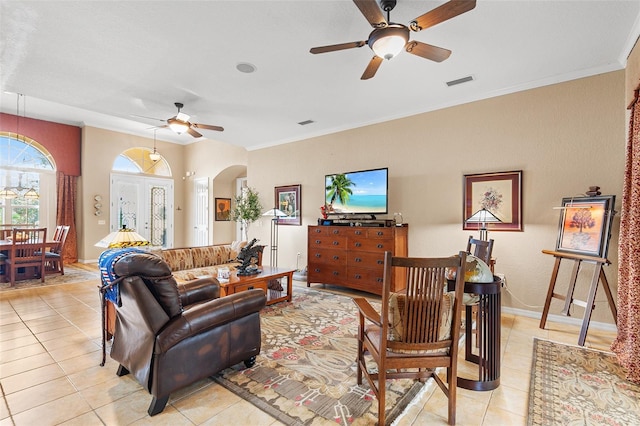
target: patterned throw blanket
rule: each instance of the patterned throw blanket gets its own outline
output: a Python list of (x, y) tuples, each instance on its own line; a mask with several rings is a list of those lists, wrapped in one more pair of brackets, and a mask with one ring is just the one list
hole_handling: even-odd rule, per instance
[(119, 289), (117, 283), (114, 284), (118, 278), (113, 271), (113, 267), (118, 260), (127, 255), (133, 253), (145, 253), (143, 249), (133, 248), (126, 248), (108, 249), (101, 254), (98, 261), (101, 277), (102, 284), (101, 291), (104, 295), (104, 299), (116, 304), (120, 305)]
[(119, 286), (117, 285), (118, 278), (113, 271), (113, 267), (118, 260), (127, 255), (133, 253), (146, 253), (142, 249), (131, 247), (133, 248), (122, 248), (108, 249), (101, 254), (98, 261), (101, 277), (101, 285), (100, 289), (102, 318), (102, 360), (100, 365), (104, 366), (106, 359), (106, 338), (105, 301), (107, 300), (119, 306), (120, 302)]

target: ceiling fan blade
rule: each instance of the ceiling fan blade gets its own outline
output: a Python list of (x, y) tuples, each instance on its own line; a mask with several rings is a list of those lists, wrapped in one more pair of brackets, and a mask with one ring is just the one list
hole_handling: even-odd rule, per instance
[(189, 127), (188, 131), (187, 129), (187, 133), (188, 133), (195, 138), (198, 138), (203, 136), (203, 135), (193, 129), (194, 128)]
[(374, 77), (378, 69), (383, 61), (383, 59), (377, 56), (374, 56), (369, 63), (362, 76), (361, 75), (361, 80), (366, 80), (371, 78)]
[(353, 0), (356, 5), (361, 12), (370, 24), (375, 28), (382, 28), (387, 26), (388, 24), (386, 19), (376, 0)]
[(141, 118), (151, 120), (157, 121), (166, 122), (166, 120), (153, 117), (143, 116), (142, 115), (130, 114), (131, 117)]
[(351, 42), (339, 44), (324, 46), (311, 48), (309, 53), (316, 54), (348, 49), (353, 48), (358, 48), (366, 45), (366, 41), (359, 41), (357, 42)]
[(405, 50), (409, 53), (434, 61), (438, 62), (442, 62), (450, 56), (451, 52), (450, 50), (428, 44), (416, 41), (410, 41), (406, 46)]
[(224, 131), (224, 128), (220, 126), (209, 125), (205, 124), (192, 123), (192, 126), (196, 128), (203, 129), (218, 131)]
[(461, 14), (469, 11), (475, 8), (476, 4), (476, 0), (452, 0), (428, 12), (413, 20), (409, 26), (411, 30), (417, 32), (436, 25)]

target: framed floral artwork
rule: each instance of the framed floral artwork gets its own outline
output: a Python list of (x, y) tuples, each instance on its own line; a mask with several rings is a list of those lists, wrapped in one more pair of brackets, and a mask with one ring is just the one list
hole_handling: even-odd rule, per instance
[(562, 203), (556, 251), (606, 258), (611, 234), (611, 227), (614, 214), (615, 195), (595, 196), (562, 198)]
[(276, 207), (287, 215), (278, 218), (278, 225), (301, 225), (301, 185), (292, 185), (286, 186), (275, 187), (275, 203)]
[(500, 221), (490, 223), (486, 226), (492, 231), (523, 231), (522, 216), (522, 171), (514, 171), (464, 175), (463, 218), (463, 230), (480, 230), (483, 224), (476, 222), (466, 222), (479, 210), (486, 209)]

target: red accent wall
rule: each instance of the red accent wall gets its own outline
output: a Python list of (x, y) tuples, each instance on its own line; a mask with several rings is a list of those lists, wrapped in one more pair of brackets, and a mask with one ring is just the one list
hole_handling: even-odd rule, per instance
[(19, 117), (19, 130), (17, 126), (17, 116), (9, 114), (0, 113), (0, 131), (16, 133), (16, 129), (21, 134), (36, 141), (47, 149), (54, 159), (56, 164), (57, 171), (61, 171), (66, 175), (77, 176), (81, 176), (81, 128), (79, 127), (24, 117)]

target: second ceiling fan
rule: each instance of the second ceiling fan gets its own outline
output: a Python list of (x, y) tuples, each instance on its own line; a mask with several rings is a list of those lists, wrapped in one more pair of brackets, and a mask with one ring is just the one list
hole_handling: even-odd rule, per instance
[(181, 109), (185, 106), (179, 102), (175, 102), (174, 104), (178, 110), (177, 115), (166, 120), (167, 124), (159, 127), (164, 128), (169, 128), (179, 135), (185, 132), (196, 138), (202, 137), (203, 135), (194, 129), (202, 129), (218, 131), (224, 131), (224, 127), (190, 122), (190, 116), (181, 112)]
[[(357, 7), (374, 29), (366, 41), (351, 42), (311, 48), (310, 53), (316, 54), (360, 47), (367, 45), (372, 49), (375, 55), (370, 61), (361, 78), (363, 80), (370, 79), (375, 75), (383, 60), (393, 58), (404, 49), (407, 52), (433, 61), (440, 62), (450, 57), (451, 51), (446, 49), (417, 41), (409, 41), (410, 31), (417, 32), (438, 24), (475, 8), (476, 0), (452, 0), (416, 18), (408, 26), (390, 22), (390, 11), (396, 6), (396, 0), (380, 0), (380, 7), (375, 0), (353, 0)], [(384, 16), (383, 11), (387, 12), (387, 17)]]

